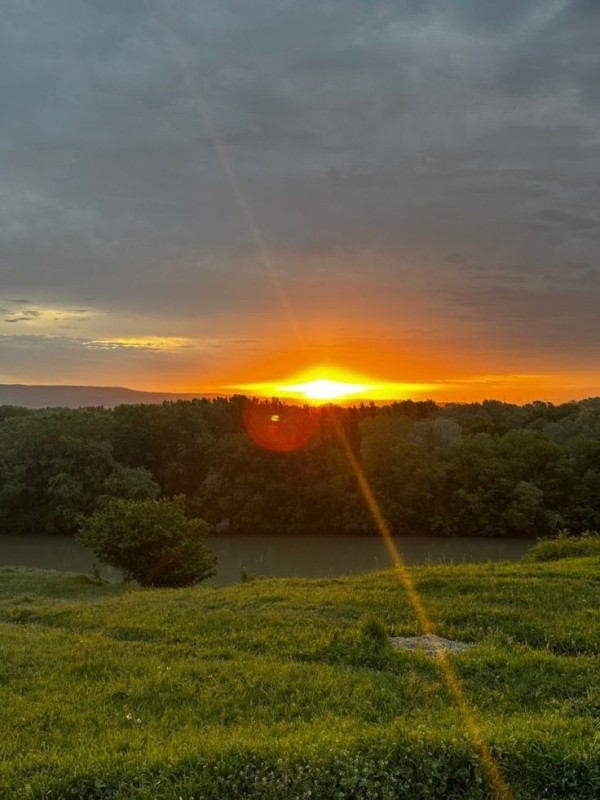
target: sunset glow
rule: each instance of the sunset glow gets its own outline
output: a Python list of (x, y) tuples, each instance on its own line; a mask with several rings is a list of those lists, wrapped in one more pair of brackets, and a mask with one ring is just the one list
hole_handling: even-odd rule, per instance
[(333, 402), (383, 401), (418, 396), (434, 388), (432, 384), (400, 383), (377, 381), (361, 375), (350, 373), (334, 367), (322, 369), (314, 369), (287, 380), (259, 383), (230, 387), (253, 396), (266, 397), (275, 397), (318, 404)]
[[(124, 387), (138, 391), (209, 396), (241, 393), (309, 404), (432, 399), (439, 402), (562, 402), (599, 396), (600, 282), (593, 201), (598, 159), (590, 159), (599, 124), (592, 78), (599, 52), (592, 35), (596, 3), (526, 1), (519, 3), (384, 3), (380, 14), (368, 3), (279, 3), (242, 4), (245, 13), (230, 13), (223, 2), (206, 1), (207, 14), (195, 14), (192, 3), (70, 4), (65, 24), (56, 25), (54, 3), (14, 3), (2, 46), (9, 68), (1, 72), (10, 108), (5, 146), (12, 156), (1, 241), (7, 258), (0, 290), (0, 385)], [(96, 64), (112, 25), (123, 34)], [(561, 91), (549, 92), (544, 78), (561, 64), (573, 67), (547, 80)], [(40, 43), (40, 57), (32, 60), (24, 41)], [(75, 81), (78, 89), (55, 96), (55, 88)], [(409, 65), (395, 73), (395, 47)], [(199, 66), (195, 36), (207, 43)]]
[(304, 396), (306, 399), (316, 401), (328, 401), (341, 399), (360, 394), (368, 393), (376, 388), (368, 384), (349, 383), (323, 378), (293, 385), (283, 386), (276, 386), (276, 390), (288, 393), (294, 392)]

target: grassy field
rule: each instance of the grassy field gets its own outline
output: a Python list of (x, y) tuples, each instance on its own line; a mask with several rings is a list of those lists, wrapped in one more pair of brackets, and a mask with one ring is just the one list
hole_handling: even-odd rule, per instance
[[(377, 636), (379, 619), (393, 635), (419, 634), (415, 615), (393, 571), (335, 580), (259, 580), (228, 588), (200, 587), (182, 590), (143, 590), (122, 585), (98, 586), (86, 577), (39, 571), (0, 570), (0, 706), (1, 722), (0, 798), (95, 798), (195, 800), (202, 798), (395, 798), (494, 798), (458, 709), (452, 704), (438, 661), (421, 653), (395, 652)], [(600, 556), (536, 563), (419, 567), (409, 570), (440, 635), (476, 645), (450, 658), (478, 722), (515, 798), (598, 798), (600, 794), (600, 624)]]

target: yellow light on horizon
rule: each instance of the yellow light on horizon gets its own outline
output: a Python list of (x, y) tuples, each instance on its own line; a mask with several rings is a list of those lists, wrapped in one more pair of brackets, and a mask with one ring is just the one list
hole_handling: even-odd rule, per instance
[(349, 383), (328, 379), (322, 378), (306, 382), (293, 385), (281, 385), (275, 386), (275, 390), (298, 395), (302, 395), (309, 400), (318, 400), (325, 401), (339, 399), (371, 391), (377, 387), (367, 384)]
[(335, 367), (319, 367), (295, 376), (286, 381), (270, 382), (241, 385), (226, 387), (231, 390), (250, 392), (253, 396), (272, 397), (279, 397), (280, 399), (301, 400), (316, 404), (338, 401), (378, 400), (383, 401), (413, 397), (433, 388), (431, 384), (375, 382), (370, 382), (368, 377), (351, 373)]

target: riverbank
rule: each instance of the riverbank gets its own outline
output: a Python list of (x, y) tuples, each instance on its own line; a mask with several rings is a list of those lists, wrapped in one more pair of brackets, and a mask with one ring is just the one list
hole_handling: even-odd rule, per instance
[[(209, 582), (214, 585), (231, 585), (239, 582), (242, 569), (251, 574), (274, 578), (334, 578), (392, 567), (392, 561), (381, 537), (321, 535), (225, 534), (207, 536), (207, 545), (217, 556), (217, 575)], [(4, 534), (0, 538), (0, 566), (23, 566), (86, 573), (98, 570), (105, 580), (118, 581), (122, 577), (118, 570), (98, 563), (94, 554), (70, 536), (35, 534), (16, 536)], [(392, 539), (407, 565), (446, 563), (474, 563), (490, 561), (518, 561), (532, 544), (531, 540), (473, 537), (445, 537), (405, 536)]]
[[(9, 798), (94, 798), (164, 800), (211, 798), (480, 798), (493, 797), (463, 716), (449, 693), (440, 661), (419, 652), (397, 652), (379, 638), (379, 620), (391, 636), (410, 636), (420, 633), (415, 613), (396, 575), (390, 571), (332, 580), (260, 580), (225, 588), (205, 586), (182, 590), (142, 590), (120, 585), (97, 585), (84, 576), (24, 570), (0, 570), (1, 712), (3, 756), (0, 766), (0, 795)], [(440, 636), (476, 645), (447, 658), (468, 699), (468, 705), (515, 798), (596, 798), (600, 789), (600, 742), (597, 730), (600, 701), (599, 653), (600, 557), (536, 563), (412, 567), (409, 572)]]

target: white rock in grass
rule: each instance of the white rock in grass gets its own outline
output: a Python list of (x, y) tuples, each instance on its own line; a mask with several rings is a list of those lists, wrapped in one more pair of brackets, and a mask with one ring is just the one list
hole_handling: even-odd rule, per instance
[(414, 651), (417, 650), (423, 650), (426, 654), (434, 656), (439, 655), (442, 650), (446, 650), (455, 653), (463, 652), (474, 645), (429, 634), (419, 636), (406, 637), (398, 636), (388, 638), (393, 649)]

